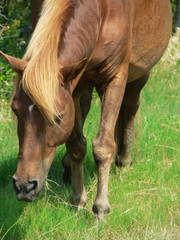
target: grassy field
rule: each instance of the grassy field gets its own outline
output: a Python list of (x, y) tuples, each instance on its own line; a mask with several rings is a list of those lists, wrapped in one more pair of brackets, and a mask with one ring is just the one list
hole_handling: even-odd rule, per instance
[(180, 206), (179, 202), (180, 198), (180, 165), (179, 161), (180, 155), (180, 77), (180, 41), (177, 36), (171, 39), (170, 47), (169, 47), (164, 57), (153, 70), (149, 81), (142, 93), (141, 107), (137, 117), (136, 128), (132, 153), (134, 163), (132, 168), (122, 170), (117, 168), (113, 162), (110, 174), (109, 185), (109, 198), (112, 209), (105, 221), (98, 223), (95, 220), (91, 208), (96, 195), (97, 179), (97, 172), (92, 153), (92, 141), (96, 134), (98, 129), (100, 114), (100, 104), (97, 97), (93, 98), (91, 110), (87, 118), (84, 129), (84, 133), (88, 142), (88, 150), (84, 165), (85, 181), (85, 185), (88, 195), (88, 203), (82, 211), (77, 212), (75, 207), (71, 206), (69, 203), (71, 192), (71, 186), (64, 185), (62, 181), (62, 170), (61, 159), (65, 152), (64, 146), (61, 146), (58, 150), (51, 168), (46, 185), (38, 198), (32, 203), (25, 203), (17, 201), (11, 182), (11, 177), (14, 173), (16, 169), (16, 161), (18, 149), (18, 141), (16, 133), (16, 123), (11, 120), (10, 113), (5, 104), (1, 102), (0, 120), (0, 239), (28, 240), (47, 239), (63, 239), (74, 240), (87, 239), (92, 240), (97, 239), (138, 240), (142, 239), (171, 240), (176, 240), (180, 239)]

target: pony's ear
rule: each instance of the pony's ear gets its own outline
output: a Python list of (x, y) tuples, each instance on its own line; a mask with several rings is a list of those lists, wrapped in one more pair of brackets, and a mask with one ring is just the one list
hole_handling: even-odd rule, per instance
[(87, 62), (87, 58), (85, 58), (79, 62), (69, 66), (63, 67), (61, 71), (62, 71), (63, 78), (65, 83), (70, 82), (71, 82), (72, 87), (72, 91), (73, 91), (77, 84), (79, 79), (78, 76), (82, 73), (86, 66)]
[(2, 55), (2, 56), (10, 65), (14, 71), (20, 74), (22, 74), (24, 70), (27, 65), (27, 62), (18, 58), (13, 57), (6, 54), (1, 51), (0, 50), (0, 55)]

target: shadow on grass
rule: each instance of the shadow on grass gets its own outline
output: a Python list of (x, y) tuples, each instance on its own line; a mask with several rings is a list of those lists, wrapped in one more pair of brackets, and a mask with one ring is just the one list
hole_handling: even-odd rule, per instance
[[(6, 239), (22, 239), (22, 226), (21, 228), (22, 221), (26, 221), (28, 219), (24, 219), (26, 212), (26, 208), (30, 208), (30, 205), (35, 208), (41, 205), (40, 202), (49, 203), (54, 206), (58, 207), (58, 204), (63, 204), (63, 207), (69, 209), (72, 213), (77, 212), (77, 207), (70, 205), (70, 196), (72, 191), (71, 184), (64, 184), (63, 179), (63, 172), (62, 159), (66, 151), (65, 147), (61, 146), (57, 151), (48, 175), (48, 180), (45, 185), (37, 199), (32, 203), (21, 202), (17, 201), (15, 193), (12, 184), (11, 178), (16, 171), (17, 163), (17, 157), (15, 153), (10, 157), (4, 161), (1, 162), (0, 171), (0, 232), (0, 236)], [(91, 160), (92, 156), (92, 153), (87, 153), (84, 166), (84, 175), (85, 187), (88, 189), (91, 184), (96, 173), (94, 159)], [(18, 230), (21, 229), (21, 231)]]

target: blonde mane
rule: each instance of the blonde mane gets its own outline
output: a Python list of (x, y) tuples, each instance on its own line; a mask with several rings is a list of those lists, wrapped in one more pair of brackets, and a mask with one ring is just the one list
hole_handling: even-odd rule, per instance
[(42, 10), (39, 21), (33, 34), (24, 57), (23, 59), (28, 62), (27, 66), (23, 74), (22, 81), (23, 88), (26, 93), (30, 96), (33, 101), (38, 107), (44, 116), (52, 122), (54, 123), (55, 117), (58, 117), (59, 113), (57, 107), (57, 97), (59, 86), (59, 79), (58, 56), (58, 47), (64, 19), (63, 17), (66, 11), (70, 6), (71, 0), (45, 0), (43, 5)]

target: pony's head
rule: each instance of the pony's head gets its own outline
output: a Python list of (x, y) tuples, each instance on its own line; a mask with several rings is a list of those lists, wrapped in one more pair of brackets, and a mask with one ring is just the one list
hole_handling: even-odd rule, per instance
[[(64, 67), (61, 66), (59, 70), (59, 82), (58, 89), (55, 90), (56, 96), (53, 109), (44, 106), (40, 95), (34, 98), (32, 92), (27, 91), (23, 84), (22, 78), (23, 79), (25, 70), (28, 66), (28, 62), (14, 57), (12, 57), (0, 52), (6, 60), (18, 74), (18, 78), (12, 103), (12, 109), (17, 117), (18, 125), (17, 129), (19, 141), (19, 149), (17, 169), (13, 177), (13, 184), (18, 200), (25, 201), (33, 201), (42, 189), (48, 174), (48, 172), (55, 154), (57, 146), (65, 143), (70, 135), (74, 125), (75, 113), (72, 95), (74, 89), (86, 64), (86, 59), (84, 59), (80, 62), (72, 66)], [(54, 115), (53, 119), (49, 117)], [(36, 101), (37, 97), (39, 101)]]

